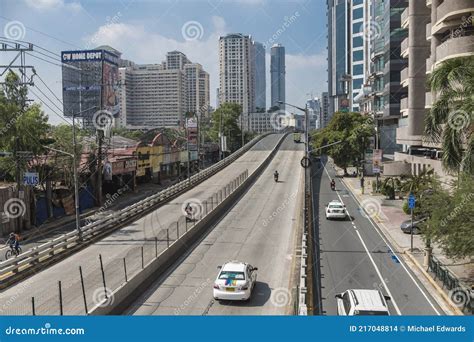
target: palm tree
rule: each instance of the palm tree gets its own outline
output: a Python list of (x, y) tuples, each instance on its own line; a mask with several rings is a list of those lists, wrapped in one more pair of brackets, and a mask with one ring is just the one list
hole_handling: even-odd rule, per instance
[(463, 171), (472, 174), (474, 173), (474, 138), (472, 134), (474, 126), (474, 56), (451, 59), (445, 61), (432, 72), (428, 80), (428, 85), (436, 96), (436, 100), (432, 105), (431, 111), (425, 116), (425, 132), (430, 142), (441, 143), (444, 152), (442, 159), (443, 166), (449, 173)]
[(434, 169), (430, 168), (429, 169), (425, 169), (418, 175), (413, 175), (405, 176), (401, 186), (401, 190), (408, 193), (412, 193), (416, 194), (423, 190), (432, 189), (435, 182), (434, 173)]

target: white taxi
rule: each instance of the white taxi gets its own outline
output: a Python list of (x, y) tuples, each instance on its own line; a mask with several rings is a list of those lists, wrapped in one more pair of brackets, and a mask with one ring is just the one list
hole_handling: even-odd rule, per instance
[(337, 200), (332, 200), (334, 201), (329, 202), (327, 206), (326, 207), (326, 214), (325, 212), (326, 219), (345, 219), (347, 215), (347, 212), (344, 204)]
[(230, 261), (218, 267), (219, 273), (213, 285), (213, 297), (217, 300), (248, 300), (251, 296), (252, 291), (255, 286), (257, 278), (257, 268), (250, 265), (250, 264), (238, 261)]

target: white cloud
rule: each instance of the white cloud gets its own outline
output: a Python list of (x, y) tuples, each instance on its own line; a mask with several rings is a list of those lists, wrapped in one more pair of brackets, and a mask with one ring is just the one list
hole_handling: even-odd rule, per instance
[(26, 4), (30, 7), (40, 11), (57, 10), (62, 10), (66, 9), (74, 12), (78, 12), (82, 10), (82, 5), (78, 2), (71, 2), (67, 3), (63, 0), (25, 0)]

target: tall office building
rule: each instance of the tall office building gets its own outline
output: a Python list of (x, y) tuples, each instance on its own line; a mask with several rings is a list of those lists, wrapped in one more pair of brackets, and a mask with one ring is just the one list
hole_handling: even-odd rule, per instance
[(254, 41), (253, 44), (254, 53), (253, 54), (254, 58), (255, 80), (255, 103), (256, 109), (261, 111), (266, 109), (266, 73), (265, 50), (263, 44)]
[(319, 129), (321, 125), (320, 123), (321, 111), (321, 102), (319, 98), (315, 97), (316, 98), (309, 99), (307, 102), (307, 107), (309, 111), (309, 129), (312, 130)]
[(322, 128), (326, 127), (329, 122), (330, 118), (329, 113), (330, 101), (328, 92), (323, 92), (322, 95), (321, 111), (320, 116), (320, 128)]
[(183, 66), (186, 74), (187, 90), (187, 111), (195, 113), (201, 116), (207, 116), (209, 108), (210, 102), (209, 74), (205, 71), (203, 69), (202, 65), (198, 63), (188, 63)]
[(364, 92), (364, 86), (367, 82), (367, 72), (370, 68), (370, 49), (371, 43), (375, 41), (380, 34), (381, 28), (374, 24), (372, 20), (370, 8), (371, 0), (351, 0), (351, 23), (350, 27), (351, 33), (351, 46), (350, 44), (351, 54), (350, 73), (352, 80), (351, 91), (351, 95), (352, 110), (356, 112), (360, 111), (359, 104), (355, 99), (359, 94)]
[(219, 103), (222, 104), (226, 102), (237, 103), (241, 105), (244, 114), (255, 112), (255, 67), (253, 54), (254, 54), (253, 44), (251, 36), (237, 33), (219, 37), (219, 56), (220, 62)]
[(441, 1), (443, 0), (421, 1), (410, 0), (409, 5), (401, 15), (402, 26), (408, 30), (408, 37), (401, 43), (401, 54), (408, 59), (408, 66), (401, 71), (401, 82), (407, 93), (407, 97), (402, 98), (400, 105), (401, 116), (396, 133), (396, 142), (403, 145), (403, 151), (395, 154), (395, 160), (404, 166), (408, 161), (413, 174), (419, 174), (424, 168), (431, 167), (440, 176), (448, 178), (442, 167), (441, 158), (441, 145), (424, 140), (424, 121), (425, 113), (431, 109), (432, 103), (437, 98), (426, 86), (426, 79), (433, 69), (450, 59), (461, 57), (474, 56), (473, 4), (471, 0)]
[(328, 121), (335, 112), (342, 110), (349, 110), (350, 106), (350, 98), (349, 93), (352, 93), (349, 89), (352, 85), (350, 77), (351, 68), (350, 41), (351, 11), (350, 13), (351, 4), (349, 0), (327, 0), (328, 32), (328, 86), (329, 106)]
[(271, 62), (270, 66), (271, 80), (271, 106), (278, 106), (282, 109), (286, 108), (284, 104), (279, 104), (279, 101), (284, 102), (286, 101), (285, 78), (285, 48), (280, 44), (276, 44), (271, 47)]

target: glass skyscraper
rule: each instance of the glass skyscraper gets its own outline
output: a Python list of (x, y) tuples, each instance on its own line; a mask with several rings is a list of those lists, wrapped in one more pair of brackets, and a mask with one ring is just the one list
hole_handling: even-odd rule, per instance
[(285, 48), (279, 44), (274, 44), (271, 49), (271, 63), (270, 67), (271, 79), (271, 106), (278, 106), (283, 109), (285, 106), (278, 103), (279, 101), (284, 102), (286, 101), (285, 90)]

